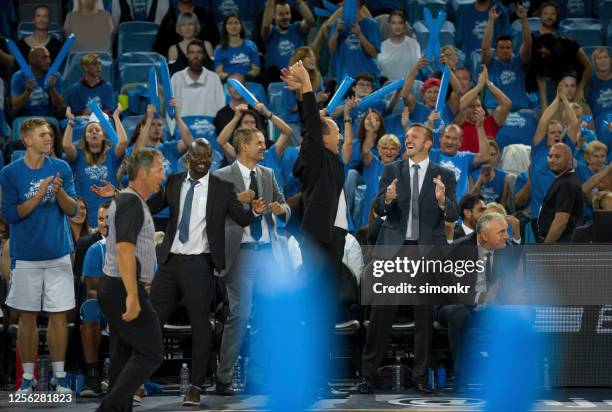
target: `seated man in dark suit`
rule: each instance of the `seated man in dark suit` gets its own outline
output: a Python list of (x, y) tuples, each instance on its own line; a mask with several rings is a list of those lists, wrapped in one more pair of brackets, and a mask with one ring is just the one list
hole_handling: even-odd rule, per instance
[(462, 223), (455, 225), (453, 241), (472, 234), (475, 229), (477, 221), (486, 209), (484, 198), (481, 194), (466, 193), (460, 200), (458, 209)]
[(605, 211), (612, 211), (612, 191), (603, 191), (596, 194), (593, 199), (593, 203), (594, 217), (592, 221), (582, 226), (576, 227), (573, 232), (571, 241), (577, 243), (593, 243), (599, 241), (595, 235), (595, 231), (597, 216), (598, 212)]
[(504, 216), (496, 212), (486, 212), (481, 216), (476, 225), (474, 233), (455, 241), (453, 250), (450, 254), (450, 258), (456, 260), (470, 260), (483, 262), (485, 270), (478, 273), (474, 287), (473, 305), (461, 305), (453, 304), (441, 306), (437, 313), (437, 319), (440, 323), (448, 328), (448, 335), (454, 362), (455, 378), (455, 391), (461, 392), (467, 388), (467, 384), (464, 365), (462, 364), (465, 328), (469, 323), (472, 316), (488, 304), (497, 302), (502, 273), (515, 273), (507, 267), (508, 262), (519, 260), (510, 258), (512, 250), (504, 250), (509, 243), (508, 224)]

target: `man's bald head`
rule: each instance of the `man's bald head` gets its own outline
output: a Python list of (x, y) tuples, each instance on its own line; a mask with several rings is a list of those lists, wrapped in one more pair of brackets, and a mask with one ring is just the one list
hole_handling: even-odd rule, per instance
[(28, 54), (28, 62), (34, 71), (43, 72), (47, 72), (51, 64), (51, 57), (49, 52), (47, 48), (38, 46), (31, 49)]
[(548, 167), (555, 175), (559, 175), (572, 168), (573, 164), (573, 159), (572, 152), (568, 145), (561, 143), (555, 143), (550, 149), (548, 156)]

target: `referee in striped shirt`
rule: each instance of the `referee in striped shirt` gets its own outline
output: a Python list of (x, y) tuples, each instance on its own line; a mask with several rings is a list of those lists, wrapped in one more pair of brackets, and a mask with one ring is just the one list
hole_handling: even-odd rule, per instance
[(107, 249), (104, 270), (104, 277), (98, 293), (98, 301), (110, 327), (110, 361), (109, 392), (102, 402), (98, 410), (103, 411), (132, 411), (132, 396), (142, 383), (153, 374), (163, 360), (163, 348), (161, 332), (157, 315), (150, 303), (146, 287), (151, 284), (154, 274), (155, 255), (154, 226), (146, 201), (149, 194), (157, 192), (164, 177), (163, 156), (156, 149), (137, 149), (128, 160), (128, 170), (129, 184), (126, 189), (117, 194), (108, 211), (108, 226)]

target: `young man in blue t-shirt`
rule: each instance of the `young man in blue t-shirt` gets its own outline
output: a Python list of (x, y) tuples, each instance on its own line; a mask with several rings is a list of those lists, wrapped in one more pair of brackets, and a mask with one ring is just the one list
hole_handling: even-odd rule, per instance
[(50, 125), (42, 118), (33, 118), (25, 121), (20, 127), (20, 136), (26, 148), (25, 156), (5, 167), (0, 173), (0, 184), (2, 192), (2, 216), (10, 226), (11, 239), (10, 250), (12, 273), (6, 304), (19, 312), (19, 326), (17, 336), (17, 343), (23, 367), (23, 379), (19, 392), (30, 393), (36, 385), (34, 377), (34, 361), (38, 344), (36, 321), (38, 312), (44, 311), (49, 314), (47, 340), (52, 361), (52, 368), (57, 392), (70, 392), (64, 369), (65, 354), (67, 345), (67, 311), (75, 307), (74, 285), (70, 255), (73, 251), (73, 243), (66, 216), (73, 216), (78, 211), (72, 173), (68, 164), (64, 161), (47, 155), (53, 143)]
[(86, 106), (92, 100), (99, 104), (103, 111), (110, 115), (113, 113), (114, 106), (113, 99), (113, 90), (112, 85), (100, 76), (102, 65), (100, 57), (95, 54), (87, 54), (82, 57), (80, 62), (84, 75), (80, 82), (74, 85), (70, 90), (68, 94), (68, 106), (71, 107), (73, 114), (78, 116), (91, 114), (91, 110)]
[(302, 21), (291, 23), (291, 8), (287, 0), (267, 0), (266, 7), (264, 11), (261, 30), (261, 36), (266, 48), (266, 79), (267, 83), (280, 81), (280, 69), (288, 67), (290, 60), (296, 49), (304, 45), (305, 37), (308, 32), (315, 22), (315, 18), (304, 0), (297, 0), (295, 4), (303, 18)]
[[(529, 101), (525, 86), (525, 78), (526, 68), (531, 59), (532, 38), (527, 19), (527, 11), (520, 3), (517, 7), (517, 14), (520, 19), (523, 40), (518, 56), (513, 56), (512, 37), (508, 35), (504, 35), (497, 37), (495, 45), (495, 56), (493, 56), (491, 45), (495, 22), (500, 18), (501, 14), (495, 5), (489, 12), (488, 19), (481, 45), (482, 49), (481, 62), (488, 67), (489, 79), (512, 100), (512, 111), (530, 108)], [(488, 109), (494, 109), (498, 106), (495, 98), (490, 92), (485, 91), (484, 105)]]
[(80, 393), (80, 397), (97, 397), (101, 392), (101, 383), (98, 371), (98, 356), (100, 344), (101, 330), (106, 326), (106, 320), (97, 301), (98, 290), (102, 282), (104, 262), (105, 262), (107, 228), (106, 221), (107, 211), (110, 206), (110, 201), (100, 205), (97, 216), (98, 230), (102, 238), (89, 247), (84, 258), (82, 274), (86, 290), (86, 299), (80, 306), (81, 330), (81, 340), (86, 367), (86, 382)]
[(497, 1), (493, 0), (476, 0), (473, 5), (466, 7), (462, 13), (458, 16), (457, 41), (459, 48), (465, 53), (465, 57), (469, 59), (472, 52), (481, 47), (481, 44), (487, 24), (489, 12), (492, 8), (496, 8), (500, 15), (495, 22), (495, 32), (494, 37), (496, 38), (502, 35), (511, 35), (510, 28), (509, 17), (507, 9)]
[(373, 19), (363, 15), (361, 11), (361, 0), (355, 2), (358, 10), (356, 20), (350, 28), (345, 22), (340, 19), (333, 23), (328, 34), (328, 45), (331, 56), (336, 58), (336, 77), (338, 81), (343, 80), (345, 73), (354, 78), (357, 73), (364, 72), (371, 73), (378, 81), (380, 77), (380, 69), (376, 60), (378, 54), (381, 48), (381, 41), (380, 30), (377, 22)]
[(59, 73), (55, 73), (50, 76), (48, 80), (48, 90), (44, 86), (44, 79), (51, 65), (51, 60), (49, 51), (44, 47), (36, 47), (31, 49), (28, 55), (28, 60), (30, 68), (35, 80), (27, 78), (22, 69), (13, 74), (11, 82), (11, 103), (14, 111), (21, 116), (53, 116), (59, 108), (63, 107), (64, 102), (61, 77)]

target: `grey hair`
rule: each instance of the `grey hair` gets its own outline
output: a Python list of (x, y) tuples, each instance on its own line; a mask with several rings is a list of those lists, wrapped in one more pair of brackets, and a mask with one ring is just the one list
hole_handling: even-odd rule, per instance
[(148, 172), (151, 168), (155, 158), (158, 158), (163, 161), (163, 155), (157, 149), (147, 148), (141, 148), (133, 151), (130, 157), (128, 158), (127, 171), (129, 181), (134, 181), (137, 177), (140, 170), (143, 169)]
[(497, 212), (484, 212), (481, 216), (477, 222), (476, 227), (476, 233), (479, 234), (486, 230), (491, 222), (498, 220), (502, 220), (505, 221), (505, 216)]
[(197, 36), (200, 32), (201, 28), (200, 23), (197, 16), (193, 13), (189, 12), (185, 12), (178, 15), (175, 29), (178, 35), (179, 34), (180, 36), (179, 30), (180, 26), (185, 23), (192, 23), (192, 21), (195, 25), (196, 31), (195, 35)]

